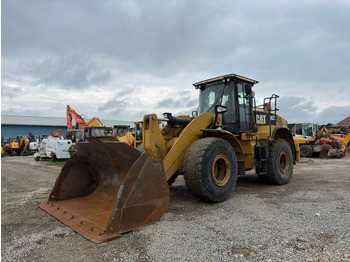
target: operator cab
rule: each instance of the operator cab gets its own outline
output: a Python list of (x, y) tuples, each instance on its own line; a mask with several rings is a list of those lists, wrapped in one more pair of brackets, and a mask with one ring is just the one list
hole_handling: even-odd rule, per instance
[(251, 98), (255, 95), (252, 91), (252, 86), (258, 82), (258, 81), (234, 74), (229, 74), (199, 82), (194, 84), (195, 88), (200, 90), (199, 97), (199, 101), (198, 114), (206, 112), (216, 113), (215, 110), (217, 106), (225, 106), (227, 111), (223, 115), (223, 129), (224, 129), (233, 133), (245, 132), (253, 128), (253, 111), (252, 113), (253, 103)]

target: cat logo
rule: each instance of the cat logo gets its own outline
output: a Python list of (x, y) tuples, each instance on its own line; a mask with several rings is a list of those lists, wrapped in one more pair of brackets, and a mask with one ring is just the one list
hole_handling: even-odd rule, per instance
[(256, 123), (259, 124), (266, 124), (266, 115), (256, 115)]

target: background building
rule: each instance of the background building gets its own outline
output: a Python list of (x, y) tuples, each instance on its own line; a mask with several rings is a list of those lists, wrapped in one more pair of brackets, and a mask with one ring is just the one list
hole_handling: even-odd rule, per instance
[(338, 123), (336, 124), (344, 127), (350, 127), (350, 116), (344, 119)]
[[(67, 118), (43, 117), (27, 116), (5, 115), (1, 115), (1, 136), (7, 139), (10, 137), (15, 137), (19, 135), (26, 135), (30, 132), (36, 135), (49, 135), (53, 130), (60, 129), (62, 130), (62, 134), (65, 135), (67, 130)], [(133, 126), (133, 122), (131, 121), (105, 120), (101, 120), (104, 126), (110, 127), (114, 125), (128, 125)], [(88, 122), (89, 118), (84, 121)], [(72, 123), (75, 123), (74, 119)]]

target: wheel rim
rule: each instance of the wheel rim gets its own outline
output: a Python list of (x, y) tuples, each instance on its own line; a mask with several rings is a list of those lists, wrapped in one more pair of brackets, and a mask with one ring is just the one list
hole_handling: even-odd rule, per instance
[(285, 153), (287, 152), (282, 151), (279, 156), (279, 167), (280, 171), (283, 175), (287, 173), (289, 169), (290, 165), (289, 159), (287, 154)]
[(229, 181), (231, 174), (231, 166), (229, 160), (225, 155), (221, 154), (220, 154), (216, 156), (212, 162), (211, 169), (211, 175), (214, 182), (217, 186), (223, 186)]

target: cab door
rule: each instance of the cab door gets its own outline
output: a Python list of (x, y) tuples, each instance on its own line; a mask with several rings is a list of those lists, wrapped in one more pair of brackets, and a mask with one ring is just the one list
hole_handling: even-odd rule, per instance
[(252, 128), (252, 114), (250, 102), (251, 104), (251, 102), (245, 92), (244, 84), (240, 83), (237, 83), (237, 101), (238, 99), (237, 105), (237, 109), (239, 120), (240, 132), (245, 132)]

